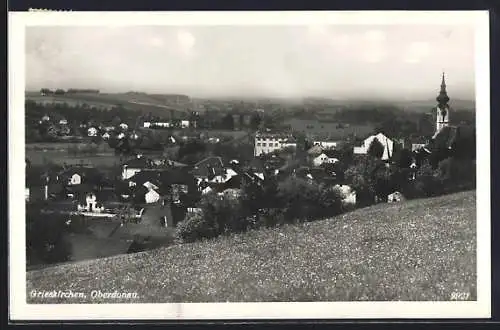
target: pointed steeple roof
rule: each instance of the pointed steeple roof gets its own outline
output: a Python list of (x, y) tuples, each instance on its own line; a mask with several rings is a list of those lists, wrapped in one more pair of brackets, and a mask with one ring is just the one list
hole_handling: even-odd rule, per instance
[(439, 108), (443, 109), (449, 106), (446, 104), (448, 103), (450, 99), (448, 95), (447, 94), (446, 88), (445, 75), (443, 71), (442, 76), (442, 80), (440, 92), (436, 99), (436, 100), (438, 103)]

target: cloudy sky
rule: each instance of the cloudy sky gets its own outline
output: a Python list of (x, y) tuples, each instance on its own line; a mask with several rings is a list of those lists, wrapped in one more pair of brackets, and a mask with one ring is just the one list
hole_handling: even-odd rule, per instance
[(467, 26), (394, 25), (390, 26), (370, 25), (319, 26), (216, 26), (84, 27), (28, 27), (26, 31), (26, 88), (30, 90), (43, 87), (56, 88), (98, 88), (104, 91), (136, 91), (170, 93), (183, 93), (193, 96), (265, 96), (288, 97), (318, 96), (336, 98), (369, 97), (408, 98), (434, 98), (439, 88), (442, 70), (446, 72), (450, 97), (474, 98), (474, 30)]

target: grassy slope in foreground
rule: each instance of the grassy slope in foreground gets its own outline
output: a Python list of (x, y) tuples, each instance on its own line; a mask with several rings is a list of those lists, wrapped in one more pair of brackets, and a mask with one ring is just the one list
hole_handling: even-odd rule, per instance
[[(450, 300), (451, 292), (468, 292), (472, 300), (476, 300), (476, 198), (474, 192), (464, 192), (430, 199), (409, 201), (403, 204), (386, 204), (358, 210), (331, 219), (271, 229), (264, 229), (203, 242), (182, 245), (129, 255), (67, 265), (27, 273), (28, 303), (127, 302), (179, 302), (300, 301), (393, 300)], [(29, 299), (32, 289), (41, 290), (69, 290), (87, 293), (87, 299)], [(133, 300), (99, 300), (90, 298), (91, 289), (106, 292), (137, 292), (140, 298)]]

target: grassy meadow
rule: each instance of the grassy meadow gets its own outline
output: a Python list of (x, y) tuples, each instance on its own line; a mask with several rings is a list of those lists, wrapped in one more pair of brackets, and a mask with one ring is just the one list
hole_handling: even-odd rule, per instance
[[(28, 303), (105, 303), (111, 301), (91, 299), (90, 290), (138, 292), (139, 299), (135, 302), (161, 303), (172, 302), (245, 302), (310, 301), (383, 301), (392, 300), (415, 301), (448, 301), (455, 292), (468, 293), (471, 300), (476, 300), (476, 192), (469, 191), (428, 199), (391, 204), (382, 204), (358, 210), (329, 219), (269, 229), (262, 229), (191, 244), (181, 244), (149, 251), (27, 272)], [(87, 299), (29, 298), (29, 291), (34, 290), (72, 290), (90, 293)]]

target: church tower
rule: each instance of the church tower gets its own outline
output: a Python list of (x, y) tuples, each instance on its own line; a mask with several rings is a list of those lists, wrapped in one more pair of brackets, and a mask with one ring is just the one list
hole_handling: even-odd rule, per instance
[(445, 77), (444, 72), (442, 75), (442, 80), (440, 92), (436, 99), (438, 103), (436, 110), (436, 134), (444, 127), (449, 126), (449, 117), (450, 107), (448, 103), (450, 99), (447, 94), (446, 88)]

